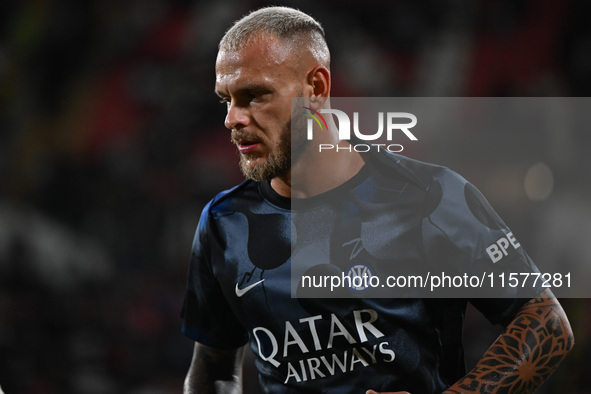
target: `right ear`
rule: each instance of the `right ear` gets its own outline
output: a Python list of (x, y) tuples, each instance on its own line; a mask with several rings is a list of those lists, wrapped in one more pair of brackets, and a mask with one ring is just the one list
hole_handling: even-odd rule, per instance
[(322, 98), (321, 102), (326, 98), (330, 96), (331, 80), (330, 71), (325, 67), (321, 65), (318, 65), (308, 73), (307, 80), (310, 87), (312, 87), (312, 93), (311, 98), (313, 102), (315, 97), (317, 99)]

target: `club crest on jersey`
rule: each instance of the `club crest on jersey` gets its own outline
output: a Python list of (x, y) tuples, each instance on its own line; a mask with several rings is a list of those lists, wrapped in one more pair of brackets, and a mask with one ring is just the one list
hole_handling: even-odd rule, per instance
[(372, 286), (372, 279), (375, 275), (372, 269), (368, 265), (361, 263), (355, 263), (348, 268), (344, 276), (350, 278), (346, 282), (350, 290), (356, 293), (363, 293), (368, 291)]

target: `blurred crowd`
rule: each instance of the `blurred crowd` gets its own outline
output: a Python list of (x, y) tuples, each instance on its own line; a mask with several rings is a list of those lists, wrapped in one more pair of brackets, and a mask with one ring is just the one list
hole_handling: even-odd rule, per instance
[[(30, 0), (0, 2), (0, 384), (6, 393), (159, 394), (180, 392), (193, 344), (180, 333), (180, 313), (192, 237), (203, 205), (216, 193), (241, 181), (236, 153), (223, 126), (225, 107), (219, 104), (213, 91), (216, 44), (231, 22), (253, 8), (270, 4), (294, 5), (323, 22), (333, 57), (333, 96), (591, 96), (591, 3), (580, 0), (503, 0), (287, 1), (93, 0)], [(571, 261), (591, 256), (589, 237), (591, 218), (588, 155), (591, 139), (587, 129), (564, 137), (568, 156), (555, 162), (564, 198), (548, 201), (546, 218), (571, 229), (562, 245), (549, 249), (537, 231), (532, 209), (498, 198), (503, 213), (518, 215), (512, 219), (532, 249)], [(591, 387), (584, 375), (590, 361), (588, 300), (564, 300), (578, 338), (573, 355), (542, 392), (553, 393), (561, 386), (572, 393), (590, 393)], [(246, 393), (258, 393), (255, 373), (247, 370)], [(496, 165), (492, 158), (477, 165), (484, 170)], [(476, 316), (467, 323), (484, 331)], [(556, 140), (542, 140), (542, 149)], [(478, 187), (494, 189), (484, 181)], [(563, 251), (578, 248), (573, 255)]]

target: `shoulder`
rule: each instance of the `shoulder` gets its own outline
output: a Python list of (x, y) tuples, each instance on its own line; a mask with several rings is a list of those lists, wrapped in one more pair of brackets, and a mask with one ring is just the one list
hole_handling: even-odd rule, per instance
[(382, 174), (383, 179), (391, 183), (394, 178), (404, 187), (404, 194), (416, 208), (419, 203), (422, 217), (429, 217), (433, 220), (453, 220), (469, 212), (483, 220), (483, 216), (491, 217), (498, 221), (497, 217), (480, 191), (458, 173), (446, 167), (409, 158), (401, 155), (388, 153), (381, 155), (376, 155), (373, 161), (379, 170), (375, 171)]
[(244, 201), (252, 198), (252, 196), (258, 194), (258, 183), (251, 180), (246, 180), (241, 183), (229, 189), (220, 192), (203, 207), (199, 221), (198, 232), (202, 233), (206, 229), (211, 218), (223, 216), (230, 214), (236, 211), (237, 207), (244, 206)]
[(253, 195), (259, 195), (258, 190), (258, 182), (247, 179), (232, 188), (222, 191), (207, 203), (203, 210), (203, 214), (209, 216), (223, 213), (229, 210), (234, 210), (236, 206), (242, 205), (242, 202), (253, 198)]
[(457, 186), (464, 187), (468, 182), (460, 175), (447, 167), (410, 158), (399, 154), (385, 152), (381, 154), (374, 155), (372, 161), (380, 173), (384, 171), (391, 177), (394, 176), (402, 178), (412, 183), (417, 187), (426, 192), (435, 191), (432, 189), (441, 189), (443, 184), (450, 186)]

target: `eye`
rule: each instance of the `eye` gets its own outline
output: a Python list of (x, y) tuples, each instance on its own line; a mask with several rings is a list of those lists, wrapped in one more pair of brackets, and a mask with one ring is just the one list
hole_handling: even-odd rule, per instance
[(249, 94), (248, 98), (249, 102), (254, 102), (256, 103), (263, 102), (266, 100), (267, 96), (267, 94), (262, 92), (256, 92), (258, 93), (253, 93)]
[(230, 105), (230, 99), (226, 97), (222, 97), (219, 101), (220, 103), (228, 105), (229, 103)]

